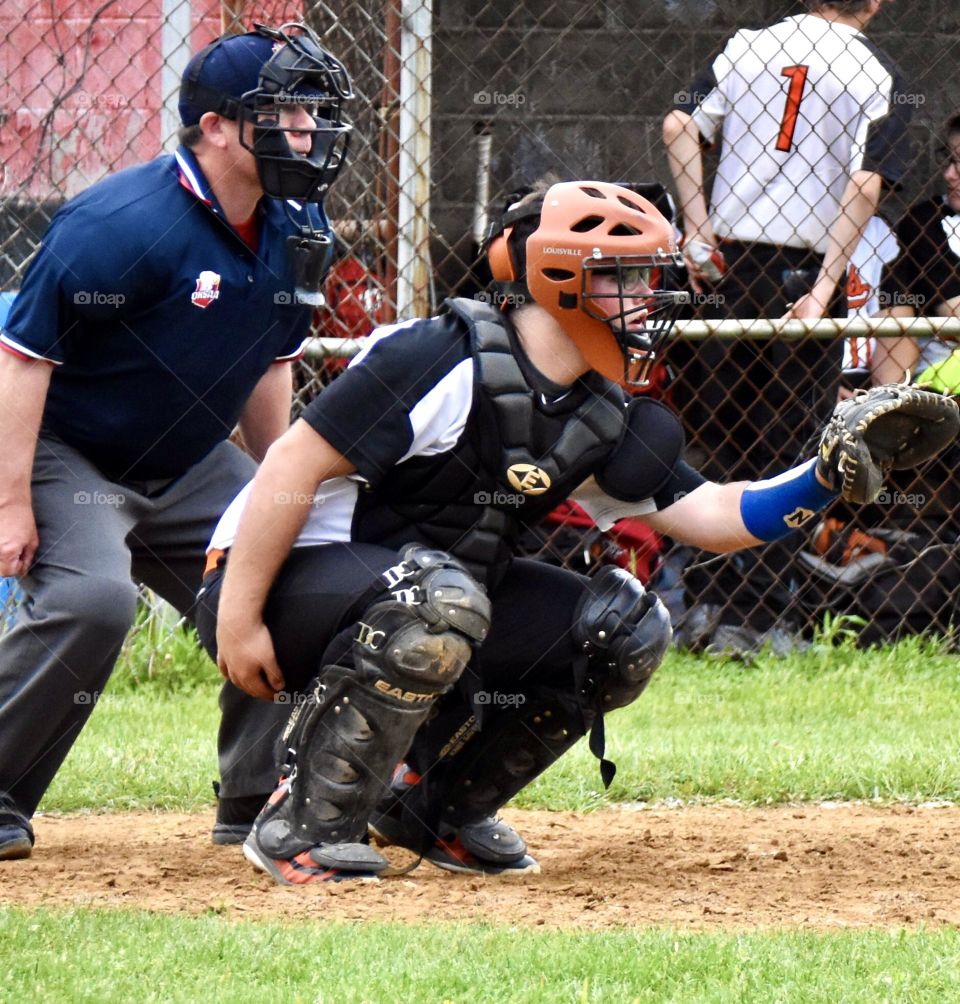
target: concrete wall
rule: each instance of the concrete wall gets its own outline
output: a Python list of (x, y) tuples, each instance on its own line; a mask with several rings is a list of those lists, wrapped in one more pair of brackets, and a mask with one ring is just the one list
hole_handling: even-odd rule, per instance
[[(435, 59), (439, 85), (436, 89), (434, 220), (450, 244), (458, 242), (469, 225), (474, 188), (474, 162), (471, 139), (474, 122), (487, 117), (494, 121), (494, 188), (506, 191), (556, 165), (571, 176), (667, 181), (669, 176), (660, 138), (661, 122), (676, 92), (684, 89), (736, 27), (766, 24), (803, 9), (799, 4), (777, 0), (613, 0), (595, 4), (565, 0), (437, 0)], [(928, 189), (935, 174), (931, 129), (960, 106), (960, 4), (955, 0), (900, 0), (884, 7), (867, 34), (902, 65), (909, 89), (918, 95), (914, 123), (918, 155), (901, 198), (911, 198)]]

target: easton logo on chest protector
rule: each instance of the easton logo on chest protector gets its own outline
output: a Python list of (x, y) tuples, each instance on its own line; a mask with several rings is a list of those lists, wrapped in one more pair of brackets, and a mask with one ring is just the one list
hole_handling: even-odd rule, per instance
[(205, 270), (200, 272), (197, 278), (195, 291), (191, 294), (191, 303), (195, 306), (205, 310), (211, 303), (219, 298), (221, 277), (218, 273), (209, 270)]
[(527, 463), (516, 463), (507, 469), (507, 477), (510, 484), (516, 489), (526, 495), (540, 495), (550, 489), (552, 482), (550, 476), (543, 470), (535, 465)]

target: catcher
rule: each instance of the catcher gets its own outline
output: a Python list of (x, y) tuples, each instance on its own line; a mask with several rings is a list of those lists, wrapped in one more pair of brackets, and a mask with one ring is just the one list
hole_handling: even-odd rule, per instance
[(229, 507), (214, 535), (196, 619), (202, 640), (226, 677), (252, 696), (296, 705), (280, 740), (279, 784), (257, 817), (243, 847), (247, 858), (282, 884), (377, 876), (388, 863), (367, 841), (368, 826), (382, 842), (412, 848), (442, 868), (484, 874), (538, 869), (521, 836), (496, 816), (502, 806), (587, 734), (607, 784), (615, 768), (604, 757), (604, 714), (637, 700), (669, 646), (672, 628), (662, 602), (625, 571), (605, 566), (592, 578), (511, 555), (520, 528), (572, 496), (606, 529), (622, 516), (637, 516), (662, 534), (719, 552), (767, 542), (803, 525), (838, 494), (862, 502), (878, 491), (888, 468), (923, 462), (957, 435), (960, 419), (950, 399), (903, 387), (882, 388), (841, 404), (825, 432), (819, 456), (768, 481), (724, 485), (708, 482), (684, 462), (682, 428), (668, 408), (643, 396), (627, 402), (616, 380), (643, 381), (674, 322), (678, 295), (655, 288), (660, 270), (679, 261), (671, 226), (651, 203), (621, 187), (599, 181), (539, 186), (509, 207), (487, 247), (499, 305), (452, 299), (440, 316), (381, 328), (346, 372), (317, 398), (269, 452), (255, 479)]

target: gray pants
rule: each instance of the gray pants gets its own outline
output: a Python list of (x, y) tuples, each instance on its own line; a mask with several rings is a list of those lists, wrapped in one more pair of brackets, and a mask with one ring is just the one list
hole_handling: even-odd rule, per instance
[[(40, 542), (37, 558), (22, 584), (25, 594), (13, 626), (0, 640), (0, 799), (5, 791), (23, 816), (31, 817), (95, 705), (95, 695), (104, 689), (135, 613), (138, 581), (146, 585), (184, 614), (191, 607), (203, 570), (205, 547), (222, 511), (254, 473), (255, 463), (232, 443), (223, 443), (174, 482), (130, 485), (110, 481), (75, 450), (55, 438), (40, 437), (34, 465), (33, 502)], [(270, 792), (276, 781), (271, 742), (289, 714), (289, 708), (259, 702), (226, 683), (220, 701), (223, 714), (219, 743), (222, 796), (240, 796)]]

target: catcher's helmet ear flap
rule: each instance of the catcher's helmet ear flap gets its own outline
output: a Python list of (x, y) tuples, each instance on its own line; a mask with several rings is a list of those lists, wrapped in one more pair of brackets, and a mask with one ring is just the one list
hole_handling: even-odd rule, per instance
[[(483, 249), (490, 271), (495, 302), (504, 310), (527, 302), (531, 297), (526, 282), (523, 235), (536, 228), (540, 219), (541, 198), (533, 197), (533, 190), (527, 189), (510, 196), (507, 201), (507, 207), (491, 225), (483, 244)], [(522, 229), (517, 234), (518, 224)]]
[(511, 195), (508, 199), (507, 207), (497, 220), (492, 223), (484, 243), (484, 248), (494, 285), (498, 293), (504, 296), (503, 306), (524, 302), (530, 295), (525, 282), (525, 265), (522, 247), (518, 247), (515, 231), (516, 225), (522, 221), (534, 219), (539, 220), (542, 202), (539, 198), (524, 202), (524, 198), (532, 191), (528, 189)]
[(509, 241), (513, 231), (513, 227), (507, 227), (491, 237), (488, 242), (486, 252), (491, 274), (495, 282), (517, 282), (518, 278), (509, 247)]
[(580, 181), (554, 184), (543, 198), (539, 225), (527, 239), (525, 281), (533, 300), (551, 315), (575, 343), (590, 366), (608, 378), (641, 385), (646, 383), (658, 350), (672, 328), (683, 295), (654, 289), (649, 286), (658, 270), (661, 276), (665, 266), (682, 264), (673, 226), (650, 201), (626, 188), (606, 182)]

